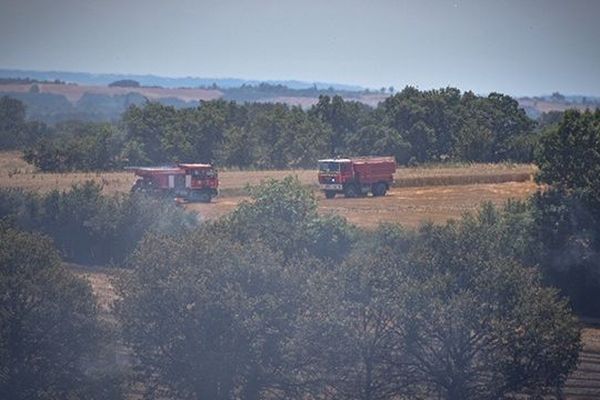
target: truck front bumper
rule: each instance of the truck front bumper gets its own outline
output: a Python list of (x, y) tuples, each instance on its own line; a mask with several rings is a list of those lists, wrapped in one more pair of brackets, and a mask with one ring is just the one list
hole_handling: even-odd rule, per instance
[(328, 190), (335, 191), (342, 191), (343, 189), (343, 185), (341, 184), (320, 184), (320, 189), (323, 190), (330, 191)]

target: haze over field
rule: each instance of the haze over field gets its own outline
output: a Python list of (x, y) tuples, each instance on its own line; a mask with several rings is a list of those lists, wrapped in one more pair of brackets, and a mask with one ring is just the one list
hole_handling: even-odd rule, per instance
[(2, 0), (0, 16), (0, 68), (165, 75), (170, 76), (230, 77), (261, 80), (289, 80), (339, 82), (373, 88), (412, 85), (424, 89), (452, 86), (481, 93), (497, 91), (513, 95), (548, 94), (555, 91), (571, 94), (600, 95), (600, 46), (596, 45), (600, 34), (600, 2), (591, 0), (563, 1), (462, 1), (458, 0), (398, 1), (265, 1), (241, 2), (228, 0), (210, 1), (102, 1), (81, 0), (33, 1)]

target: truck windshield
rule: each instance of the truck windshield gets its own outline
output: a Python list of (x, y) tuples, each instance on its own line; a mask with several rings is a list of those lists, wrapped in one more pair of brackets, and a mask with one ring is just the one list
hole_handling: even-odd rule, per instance
[(319, 170), (322, 172), (339, 172), (340, 170), (340, 163), (336, 162), (320, 162), (319, 165)]
[(191, 170), (191, 175), (198, 179), (214, 178), (217, 175), (215, 170)]

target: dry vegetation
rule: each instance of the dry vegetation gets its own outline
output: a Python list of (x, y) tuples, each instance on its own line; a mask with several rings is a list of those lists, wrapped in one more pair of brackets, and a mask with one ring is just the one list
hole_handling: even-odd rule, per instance
[[(458, 218), (464, 213), (470, 211), (475, 211), (482, 202), (489, 201), (500, 206), (509, 199), (525, 199), (537, 189), (537, 185), (530, 180), (525, 182), (508, 182), (492, 184), (482, 184), (393, 188), (385, 197), (379, 198), (370, 197), (351, 199), (340, 197), (328, 200), (321, 194), (317, 194), (320, 211), (324, 213), (334, 213), (344, 217), (353, 223), (365, 227), (374, 227), (382, 222), (397, 222), (407, 226), (415, 227), (420, 223), (426, 221), (442, 223), (449, 219)], [(247, 200), (247, 196), (224, 196), (216, 199), (210, 204), (195, 203), (185, 206), (191, 210), (197, 211), (201, 217), (209, 219), (221, 216), (234, 210), (240, 201)]]
[[(453, 165), (401, 168), (396, 172), (394, 188), (383, 198), (375, 199), (371, 197), (356, 199), (345, 199), (341, 197), (326, 201), (321, 194), (317, 193), (320, 211), (336, 213), (359, 225), (371, 227), (381, 222), (398, 222), (412, 227), (423, 221), (444, 222), (450, 218), (458, 218), (466, 211), (475, 210), (482, 201), (489, 201), (500, 205), (510, 198), (524, 199), (538, 188), (531, 180), (536, 168), (531, 165), (496, 164), (459, 164)], [(127, 192), (135, 179), (131, 172), (87, 173), (40, 173), (21, 159), (18, 152), (0, 153), (0, 187), (16, 187), (34, 191), (45, 192), (55, 189), (67, 189), (73, 184), (91, 180), (102, 184), (106, 193)], [(288, 175), (295, 175), (304, 184), (317, 190), (316, 170), (281, 170), (277, 171), (221, 171), (220, 176), (220, 196), (210, 204), (187, 204), (188, 209), (196, 211), (204, 218), (214, 218), (232, 211), (240, 201), (246, 199), (245, 188), (247, 184), (255, 185), (268, 178), (280, 179)]]
[[(521, 182), (530, 181), (536, 170), (535, 166), (527, 164), (456, 164), (454, 165), (437, 165), (422, 167), (399, 168), (395, 175), (394, 187), (438, 186), (486, 183)], [(124, 192), (129, 190), (134, 179), (133, 173), (127, 172), (71, 173), (42, 173), (36, 172), (34, 167), (22, 160), (19, 152), (0, 152), (0, 187), (17, 187), (29, 190), (45, 192), (55, 189), (67, 189), (73, 184), (91, 180), (102, 183), (107, 193)], [(220, 171), (220, 189), (223, 197), (242, 194), (246, 184), (255, 185), (268, 178), (280, 179), (289, 175), (296, 175), (302, 183), (317, 187), (316, 170), (286, 170), (240, 171)]]

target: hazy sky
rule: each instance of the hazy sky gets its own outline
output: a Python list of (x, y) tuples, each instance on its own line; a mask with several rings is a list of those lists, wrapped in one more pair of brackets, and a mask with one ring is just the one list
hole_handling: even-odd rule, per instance
[(600, 0), (513, 0), (463, 0), (383, 0), (379, 1), (331, 0), (256, 0), (252, 1), (206, 0), (0, 0), (0, 68), (94, 72), (145, 73), (167, 76), (232, 77), (252, 79), (293, 79), (357, 84), (370, 87), (415, 85), (423, 89), (452, 86), (481, 93), (499, 91), (515, 95), (550, 93), (557, 90), (563, 93), (600, 95)]

